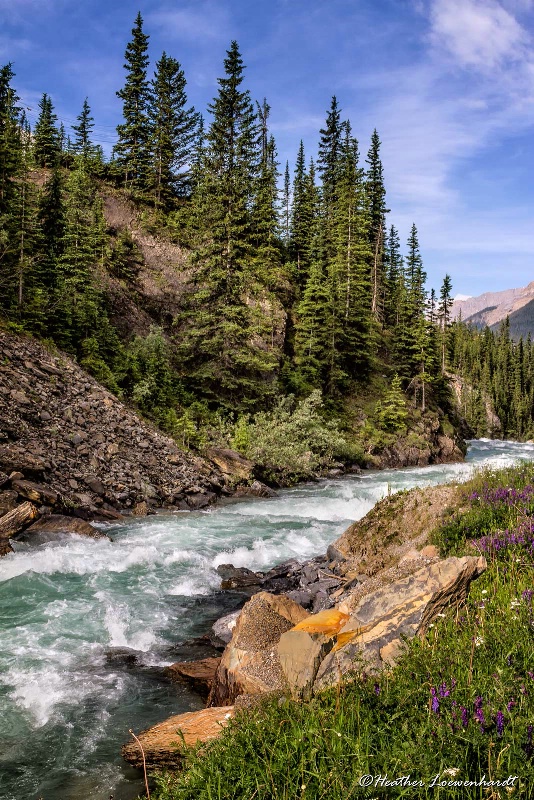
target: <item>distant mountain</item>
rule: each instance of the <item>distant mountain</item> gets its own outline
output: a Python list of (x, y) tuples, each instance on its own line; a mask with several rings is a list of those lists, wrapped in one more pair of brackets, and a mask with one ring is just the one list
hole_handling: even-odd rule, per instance
[(452, 315), (455, 319), (461, 314), (463, 321), (481, 327), (487, 326), (497, 330), (501, 321), (510, 316), (510, 330), (512, 338), (526, 337), (529, 332), (534, 336), (534, 280), (525, 287), (490, 293), (485, 293), (477, 297), (464, 298), (460, 296), (455, 299), (452, 310)]

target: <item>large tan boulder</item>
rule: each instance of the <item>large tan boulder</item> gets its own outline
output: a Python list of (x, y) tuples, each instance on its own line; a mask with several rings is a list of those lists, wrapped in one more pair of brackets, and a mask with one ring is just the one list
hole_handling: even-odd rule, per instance
[(342, 675), (352, 672), (364, 663), (367, 668), (379, 669), (395, 664), (403, 650), (403, 637), (410, 638), (416, 635), (424, 635), (437, 616), (465, 601), (471, 581), (479, 576), (487, 567), (484, 557), (466, 556), (462, 558), (452, 557), (423, 568), (411, 575), (381, 588), (362, 598), (339, 633), (338, 638), (340, 646), (332, 649), (322, 662), (318, 670), (314, 685), (315, 690), (337, 683)]
[[(184, 748), (216, 739), (233, 714), (233, 706), (225, 707), (209, 708), (194, 712), (189, 712), (174, 716), (136, 735), (140, 742), (144, 752), (146, 764), (149, 769), (159, 767), (174, 767), (180, 764), (183, 757)], [(143, 758), (139, 744), (135, 740), (121, 747), (121, 752), (124, 759), (137, 768), (143, 768)]]
[(260, 592), (252, 597), (244, 606), (235, 626), (232, 637), (223, 654), (207, 704), (213, 706), (227, 705), (233, 702), (239, 694), (259, 694), (280, 689), (284, 686), (284, 680), (276, 647), (281, 636), (310, 615), (302, 607), (284, 595), (273, 595), (267, 592)]
[(205, 455), (219, 468), (222, 474), (228, 477), (243, 480), (251, 480), (254, 463), (245, 458), (235, 451), (224, 448), (210, 448)]

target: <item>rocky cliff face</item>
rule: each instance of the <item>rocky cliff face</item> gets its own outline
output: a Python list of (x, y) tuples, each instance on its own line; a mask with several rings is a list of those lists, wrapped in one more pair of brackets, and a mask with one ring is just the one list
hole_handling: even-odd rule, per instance
[(142, 514), (151, 508), (164, 507), (195, 509), (209, 505), (222, 493), (228, 492), (223, 475), (212, 463), (180, 450), (175, 442), (127, 407), (65, 355), (50, 352), (34, 340), (0, 332), (0, 476), (3, 492), (17, 490), (17, 481), (28, 480), (47, 488), (49, 493), (39, 495), (37, 501), (87, 519), (95, 518), (108, 519), (121, 510)]

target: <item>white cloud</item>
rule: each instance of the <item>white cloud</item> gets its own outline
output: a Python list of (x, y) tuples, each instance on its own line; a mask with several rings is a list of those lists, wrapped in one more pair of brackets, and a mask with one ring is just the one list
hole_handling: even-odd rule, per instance
[(167, 37), (192, 41), (202, 44), (204, 40), (226, 40), (229, 36), (228, 13), (222, 5), (211, 3), (199, 3), (194, 6), (177, 9), (165, 8), (147, 15), (148, 24), (158, 26)]
[(508, 12), (497, 0), (434, 0), (430, 11), (431, 27), (431, 40), (434, 46), (447, 49), (459, 65), (465, 67), (474, 67), (483, 71), (489, 71), (510, 60), (518, 60), (523, 59), (530, 37), (512, 13)]

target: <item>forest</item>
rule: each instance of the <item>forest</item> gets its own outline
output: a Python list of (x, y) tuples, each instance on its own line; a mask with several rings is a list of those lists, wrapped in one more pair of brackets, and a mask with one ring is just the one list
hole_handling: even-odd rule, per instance
[[(246, 87), (244, 62), (235, 40), (227, 51), (217, 94), (203, 115), (189, 104), (185, 74), (178, 60), (164, 52), (151, 72), (148, 53), (149, 38), (138, 13), (125, 54), (125, 81), (117, 93), (122, 103), (122, 118), (110, 158), (93, 139), (94, 120), (87, 97), (71, 130), (59, 123), (50, 95), (42, 94), (37, 122), (31, 127), (18, 97), (11, 63), (0, 69), (0, 313), (8, 329), (37, 336), (74, 355), (86, 370), (186, 445), (200, 446), (218, 429), (238, 450), (247, 451), (261, 430), (296, 413), (321, 416), (334, 438), (338, 424), (371, 450), (410, 428), (411, 419), (437, 413), (444, 427), (453, 416), (452, 374), (456, 376), (457, 398), (472, 435), (527, 439), (534, 435), (534, 354), (531, 340), (512, 342), (506, 322), (498, 333), (478, 331), (451, 319), (452, 283), (448, 274), (437, 291), (428, 287), (415, 223), (404, 246), (390, 221), (379, 135), (375, 130), (364, 154), (334, 95), (319, 134), (318, 151), (311, 156), (300, 142), (294, 165), (279, 164), (275, 140), (269, 129), (270, 108), (267, 100), (254, 101)], [(106, 287), (111, 275), (134, 294), (141, 256), (129, 229), (111, 230), (104, 214), (105, 197), (122, 196), (137, 207), (147, 230), (181, 248), (187, 257), (178, 313), (155, 323), (146, 335), (123, 335), (115, 324)]]

